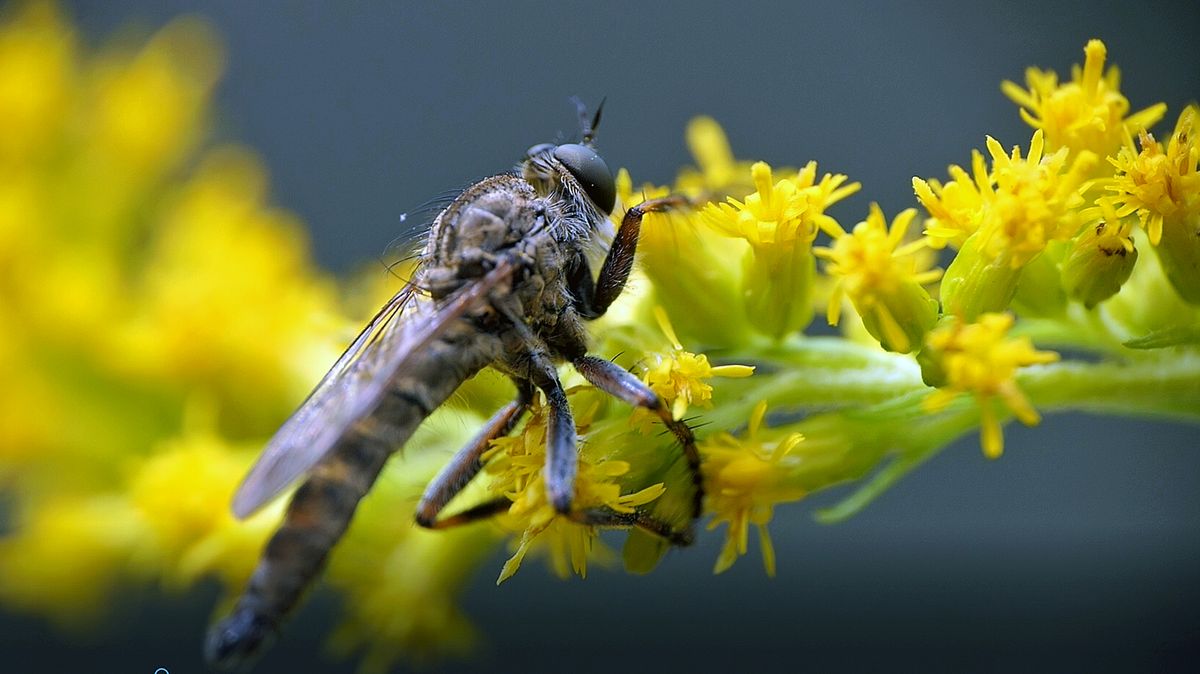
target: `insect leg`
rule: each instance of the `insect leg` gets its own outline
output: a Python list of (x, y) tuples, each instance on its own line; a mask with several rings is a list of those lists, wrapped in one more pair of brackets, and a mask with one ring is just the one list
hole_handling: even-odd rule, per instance
[(578, 461), (576, 429), (567, 398), (552, 361), (543, 352), (535, 351), (529, 355), (531, 368), (530, 379), (545, 395), (548, 409), (546, 461), (543, 471), (549, 500), (559, 513), (569, 513), (574, 494), (574, 487)]
[[(516, 399), (503, 407), (490, 419), (472, 441), (456, 453), (447, 466), (443, 468), (426, 489), (417, 507), (416, 514), (416, 524), (426, 528), (445, 528), (437, 519), (438, 515), (449, 501), (463, 489), (482, 468), (481, 456), (491, 441), (509, 433), (527, 409), (532, 398), (532, 388), (528, 382), (517, 381), (518, 391)], [(466, 514), (461, 513), (449, 519), (457, 519)]]
[(618, 528), (636, 527), (666, 540), (674, 546), (690, 546), (695, 540), (691, 528), (680, 530), (646, 513), (639, 511), (624, 513), (605, 508), (598, 508), (572, 512), (567, 516), (574, 522), (585, 525)]
[(501, 497), (478, 504), (453, 515), (433, 521), (427, 528), (438, 530), (447, 529), (472, 523), (490, 518), (508, 511), (513, 502), (507, 498)]
[(631, 208), (624, 214), (622, 221), (600, 271), (594, 294), (589, 305), (596, 317), (603, 315), (612, 302), (620, 295), (631, 271), (640, 234), (642, 219), (645, 213), (663, 211), (688, 204), (687, 198), (681, 195), (673, 195), (661, 198), (649, 200)]
[(704, 495), (700, 456), (695, 444), (695, 437), (690, 427), (683, 421), (674, 419), (669, 409), (655, 392), (633, 375), (608, 360), (586, 355), (573, 360), (573, 365), (586, 380), (601, 390), (631, 405), (645, 408), (654, 411), (680, 443), (692, 477), (694, 486), (693, 509), (693, 519), (701, 516)]

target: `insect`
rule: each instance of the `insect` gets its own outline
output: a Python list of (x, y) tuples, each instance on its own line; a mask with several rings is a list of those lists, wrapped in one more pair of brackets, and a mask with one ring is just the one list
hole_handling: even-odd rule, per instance
[(293, 495), (282, 524), (269, 541), (257, 567), (230, 615), (210, 629), (205, 648), (207, 659), (216, 666), (235, 667), (258, 652), (323, 568), (327, 555), (346, 530), (360, 499), (368, 492), (390, 455), (402, 447), (417, 427), (465, 381), (487, 366), (502, 371), (516, 384), (516, 399), (502, 407), (430, 483), (415, 510), (418, 525), (438, 529), (477, 521), (507, 510), (511, 502), (502, 497), (441, 518), (441, 511), (483, 467), (481, 457), (490, 441), (511, 432), (540, 390), (548, 410), (545, 479), (548, 500), (562, 516), (586, 525), (640, 528), (679, 546), (691, 542), (691, 527), (681, 530), (642, 512), (627, 513), (573, 507), (577, 456), (575, 423), (555, 366), (568, 361), (589, 383), (625, 402), (654, 411), (680, 444), (693, 480), (692, 519), (699, 516), (703, 497), (699, 457), (690, 427), (674, 417), (656, 394), (633, 375), (608, 360), (588, 355), (585, 322), (600, 317), (621, 293), (630, 274), (644, 214), (687, 205), (679, 195), (648, 201), (627, 210), (595, 277), (588, 262), (587, 248), (598, 244), (616, 200), (615, 178), (593, 146), (603, 104), (591, 118), (576, 98), (583, 142), (531, 146), (516, 171), (486, 178), (467, 188), (434, 219), (413, 278), (367, 325), (306, 400), (272, 438), (234, 496), (233, 511), (240, 518), (253, 513), (301, 477), (308, 476)]

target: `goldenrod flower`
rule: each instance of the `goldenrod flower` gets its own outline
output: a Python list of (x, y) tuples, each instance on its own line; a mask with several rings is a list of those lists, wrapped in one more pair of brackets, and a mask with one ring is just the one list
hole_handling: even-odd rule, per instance
[(753, 524), (758, 528), (761, 553), (766, 574), (774, 576), (776, 568), (774, 551), (767, 528), (776, 504), (801, 499), (806, 494), (803, 490), (788, 484), (785, 479), (784, 462), (789, 453), (805, 439), (800, 433), (789, 433), (778, 439), (765, 439), (760, 434), (767, 407), (766, 401), (757, 403), (751, 415), (746, 433), (740, 438), (728, 433), (720, 433), (701, 444), (708, 508), (714, 514), (708, 529), (714, 529), (722, 523), (728, 524), (725, 543), (714, 567), (715, 574), (727, 570), (747, 549), (749, 525)]
[(42, 498), (27, 504), (26, 511), (15, 518), (15, 531), (0, 539), (0, 599), (5, 605), (45, 613), (63, 625), (77, 625), (95, 620), (110, 603), (119, 580), (127, 578), (130, 561), (144, 533), (137, 513), (126, 500), (116, 494), (107, 496), (71, 496)]
[(644, 370), (643, 379), (672, 411), (675, 419), (683, 419), (690, 405), (711, 406), (712, 386), (706, 381), (715, 377), (744, 378), (752, 375), (754, 367), (741, 365), (728, 365), (712, 366), (705, 354), (697, 354), (685, 350), (676, 335), (664, 310), (655, 306), (654, 313), (660, 328), (672, 347), (672, 351), (665, 353), (653, 353), (649, 355), (650, 361), (642, 364)]
[[(639, 268), (653, 281), (654, 301), (664, 306), (678, 317), (680, 332), (707, 345), (729, 346), (744, 342), (748, 327), (744, 321), (729, 320), (729, 312), (743, 303), (739, 292), (742, 274), (741, 261), (749, 246), (721, 236), (700, 220), (692, 208), (661, 213), (655, 211), (644, 216), (638, 248)], [(628, 172), (622, 168), (615, 177), (619, 202), (628, 208), (647, 200), (670, 194), (670, 189), (647, 184), (635, 192)], [(620, 225), (622, 212), (613, 214), (613, 221)]]
[(709, 204), (702, 211), (706, 219), (718, 232), (747, 241), (753, 254), (744, 259), (745, 276), (743, 290), (747, 299), (747, 317), (759, 330), (776, 339), (805, 326), (811, 318), (811, 291), (815, 268), (811, 245), (819, 228), (837, 223), (824, 212), (827, 207), (854, 193), (862, 186), (858, 183), (845, 184), (847, 176), (828, 174), (816, 181), (816, 162), (811, 162), (794, 177), (775, 181), (770, 166), (758, 161), (750, 168), (756, 191), (741, 200), (728, 196), (725, 203)]
[[(562, 577), (573, 571), (582, 577), (586, 576), (588, 558), (597, 544), (595, 527), (575, 523), (559, 514), (547, 497), (544, 472), (548, 409), (543, 402), (534, 405), (523, 431), (515, 435), (495, 440), (485, 458), (496, 457), (486, 469), (494, 476), (490, 491), (508, 498), (513, 502), (507, 513), (510, 526), (523, 532), (515, 554), (505, 563), (497, 582), (502, 582), (513, 575), (536, 541), (549, 550), (552, 565)], [(635, 492), (623, 494), (619, 478), (629, 472), (630, 466), (626, 461), (588, 458), (584, 451), (580, 456), (574, 487), (573, 509), (607, 508), (618, 513), (629, 513), (661, 496), (665, 489), (661, 482)], [(578, 413), (576, 420), (582, 444), (586, 444), (586, 431), (595, 409)]]
[(1010, 156), (1006, 154), (1000, 143), (989, 136), (986, 144), (992, 159), (992, 174), (996, 187), (988, 196), (981, 228), (985, 250), (993, 259), (1005, 258), (1014, 268), (1024, 265), (1041, 252), (1050, 241), (1069, 239), (1080, 229), (1081, 218), (1074, 209), (1083, 203), (1080, 191), (1090, 167), (1096, 163), (1096, 156), (1089, 152), (1079, 152), (1068, 165), (1068, 154), (1061, 149), (1043, 157), (1043, 136), (1040, 130), (1033, 133), (1028, 156), (1022, 159), (1020, 147), (1014, 147)]
[(1085, 62), (1083, 66), (1073, 65), (1071, 82), (1060, 84), (1056, 73), (1031, 67), (1026, 70), (1027, 91), (1011, 81), (1004, 81), (1001, 86), (1004, 93), (1021, 107), (1020, 115), (1028, 124), (1044, 132), (1047, 146), (1051, 152), (1066, 147), (1073, 156), (1086, 151), (1102, 157), (1114, 154), (1121, 144), (1123, 134), (1152, 126), (1164, 115), (1167, 106), (1161, 102), (1127, 116), (1130, 106), (1129, 101), (1120, 91), (1120, 73), (1116, 66), (1111, 66), (1105, 72), (1106, 47), (1101, 40), (1091, 39), (1085, 47)]
[(675, 190), (691, 197), (711, 201), (730, 196), (742, 197), (755, 189), (754, 183), (747, 179), (750, 173), (750, 162), (736, 160), (724, 131), (718, 122), (711, 117), (699, 116), (689, 121), (685, 133), (686, 142), (699, 170), (688, 167), (681, 170), (675, 182)]
[(982, 216), (984, 195), (992, 192), (992, 180), (982, 154), (977, 150), (972, 150), (972, 170), (970, 174), (956, 164), (947, 168), (952, 180), (944, 184), (935, 179), (924, 180), (917, 177), (912, 178), (912, 185), (917, 198), (931, 216), (925, 223), (925, 233), (933, 247), (939, 249), (949, 245), (955, 248), (960, 247), (968, 237), (978, 230)]
[(228, 505), (254, 453), (255, 446), (232, 446), (213, 432), (212, 419), (192, 420), (182, 436), (165, 441), (139, 466), (128, 487), (128, 498), (144, 523), (146, 538), (137, 553), (141, 564), (163, 569), (168, 581), (189, 583), (206, 576), (217, 576), (231, 586), (244, 582), (250, 575), (257, 555), (281, 515), (284, 502), (278, 501), (245, 523), (234, 518)]
[(1082, 216), (1095, 223), (1084, 228), (1082, 232), (1073, 239), (1061, 265), (1062, 281), (1066, 290), (1073, 298), (1082, 301), (1089, 310), (1118, 292), (1130, 275), (1138, 258), (1132, 235), (1132, 219), (1117, 216), (1111, 202), (1102, 198), (1094, 208), (1083, 211)]
[(13, 163), (45, 158), (55, 148), (54, 136), (60, 133), (70, 111), (77, 74), (74, 65), (76, 37), (51, 2), (28, 2), (21, 5), (0, 33), (0, 165), (7, 167)]
[(928, 355), (934, 362), (941, 379), (937, 389), (925, 398), (923, 406), (929, 412), (941, 410), (962, 393), (969, 393), (975, 397), (981, 414), (981, 443), (986, 457), (997, 458), (1004, 452), (1001, 425), (992, 406), (993, 400), (998, 397), (1023, 424), (1036, 425), (1041, 418), (1016, 385), (1014, 377), (1019, 368), (1034, 364), (1050, 363), (1059, 360), (1058, 353), (1035, 350), (1029, 338), (1008, 338), (1007, 333), (1014, 321), (1012, 314), (984, 314), (971, 324), (952, 318), (929, 334), (927, 339)]
[(857, 224), (850, 234), (834, 223), (829, 229), (834, 241), (832, 247), (816, 247), (813, 253), (829, 262), (825, 271), (837, 281), (828, 306), (827, 318), (831, 325), (838, 325), (842, 296), (848, 296), (863, 320), (867, 330), (888, 350), (906, 353), (920, 346), (926, 333), (937, 320), (938, 303), (920, 286), (938, 280), (942, 270), (921, 269), (915, 254), (929, 245), (926, 237), (905, 243), (906, 230), (916, 214), (915, 209), (907, 209), (895, 217), (889, 230), (883, 211), (873, 202), (866, 220)]
[(982, 313), (1006, 308), (1016, 291), (1021, 269), (1042, 252), (1050, 242), (1071, 239), (1079, 230), (1083, 221), (1077, 208), (1084, 202), (1080, 192), (1089, 169), (1096, 159), (1090, 152), (1081, 152), (1068, 164), (1068, 151), (1063, 148), (1048, 156), (1043, 156), (1044, 144), (1042, 130), (1033, 133), (1028, 156), (1024, 158), (1017, 146), (1009, 156), (995, 138), (987, 137), (987, 146), (992, 159), (991, 178), (986, 182), (976, 181), (981, 196), (978, 212), (972, 216), (978, 224), (977, 230), (964, 241), (958, 254), (947, 269), (941, 288), (944, 311), (970, 320)]
[(1152, 245), (1158, 246), (1162, 237), (1164, 219), (1179, 216), (1194, 216), (1200, 212), (1200, 174), (1196, 171), (1200, 159), (1200, 144), (1197, 140), (1196, 118), (1198, 109), (1190, 105), (1181, 113), (1166, 147), (1143, 129), (1139, 134), (1140, 152), (1135, 149), (1130, 138), (1110, 162), (1117, 170), (1109, 190), (1114, 191), (1118, 217), (1135, 213), (1148, 234)]
[(1197, 119), (1200, 109), (1193, 105), (1183, 109), (1166, 147), (1143, 129), (1139, 134), (1140, 152), (1135, 150), (1130, 138), (1115, 157), (1109, 159), (1117, 171), (1108, 189), (1115, 193), (1112, 197), (1118, 217), (1136, 213), (1158, 255), (1170, 280), (1182, 297), (1193, 304), (1200, 303), (1200, 175), (1200, 143), (1197, 139)]

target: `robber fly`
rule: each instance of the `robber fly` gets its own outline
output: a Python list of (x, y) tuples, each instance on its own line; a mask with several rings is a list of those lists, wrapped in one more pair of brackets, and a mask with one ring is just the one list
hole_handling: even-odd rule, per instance
[(465, 381), (487, 366), (506, 374), (516, 384), (516, 398), (498, 411), (427, 487), (414, 515), (418, 526), (439, 529), (479, 520), (506, 511), (511, 503), (502, 497), (443, 518), (440, 511), (483, 468), (481, 458), (490, 441), (511, 432), (540, 390), (549, 411), (544, 477), (548, 500), (562, 516), (589, 526), (638, 527), (680, 546), (691, 541), (691, 526), (680, 531), (644, 512), (625, 513), (572, 506), (577, 463), (575, 423), (555, 366), (565, 360), (596, 387), (628, 403), (654, 411), (679, 442), (692, 476), (692, 519), (699, 516), (703, 496), (694, 435), (643, 382), (608, 360), (589, 355), (585, 322), (601, 316), (622, 291), (632, 267), (643, 215), (685, 205), (683, 196), (650, 200), (627, 210), (595, 277), (588, 263), (587, 247), (598, 245), (617, 197), (613, 175), (593, 147), (602, 105), (591, 119), (578, 99), (582, 143), (534, 145), (514, 171), (481, 180), (465, 190), (434, 219), (413, 278), (375, 316), (266, 447), (236, 493), (232, 510), (240, 519), (252, 514), (301, 477), (307, 477), (291, 498), (283, 523), (266, 545), (262, 558), (230, 615), (210, 629), (205, 656), (216, 666), (235, 667), (257, 652), (312, 583), (389, 457), (405, 444), (416, 428)]

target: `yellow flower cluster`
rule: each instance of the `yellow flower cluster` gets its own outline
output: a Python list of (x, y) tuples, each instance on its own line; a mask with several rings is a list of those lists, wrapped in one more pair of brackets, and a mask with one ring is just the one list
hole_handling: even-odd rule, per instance
[[(572, 571), (582, 577), (586, 577), (588, 557), (596, 544), (596, 527), (574, 523), (558, 513), (548, 498), (543, 471), (546, 458), (547, 423), (548, 409), (544, 404), (536, 404), (522, 433), (493, 441), (493, 451), (498, 459), (488, 464), (488, 471), (495, 476), (491, 488), (492, 492), (504, 495), (513, 502), (507, 513), (515, 530), (523, 532), (516, 551), (504, 566), (497, 582), (502, 582), (514, 574), (535, 541), (549, 549), (553, 566), (561, 577)], [(580, 460), (575, 480), (574, 509), (585, 510), (603, 508), (619, 513), (631, 513), (662, 495), (665, 489), (661, 482), (625, 494), (618, 479), (630, 472), (629, 462), (607, 459), (589, 459), (586, 452)], [(575, 421), (582, 443), (593, 442), (588, 432), (600, 404), (596, 402), (576, 415)], [(575, 388), (571, 393), (588, 391)], [(577, 403), (580, 396), (572, 396)]]
[[(0, 270), (0, 483), (7, 505), (0, 547), (0, 600), (5, 607), (41, 613), (69, 626), (99, 620), (126, 583), (152, 583), (182, 590), (214, 577), (232, 591), (242, 588), (283, 509), (280, 501), (247, 521), (235, 521), (228, 508), (233, 491), (264, 442), (320, 376), (356, 323), (336, 312), (336, 282), (317, 270), (309, 256), (304, 229), (295, 217), (269, 202), (266, 170), (252, 151), (208, 143), (209, 105), (223, 62), (222, 51), (207, 23), (191, 16), (172, 22), (139, 44), (126, 39), (93, 53), (85, 49), (54, 4), (34, 1), (10, 8), (0, 29)], [(402, 609), (409, 626), (378, 629), (396, 648), (454, 642), (467, 632), (465, 622), (448, 620), (464, 571), (446, 578)], [(329, 582), (396, 597), (408, 580), (350, 566), (332, 570)], [(466, 532), (439, 541), (440, 554), (469, 559), (487, 532)], [(392, 499), (410, 503), (420, 485), (384, 481)], [(350, 607), (351, 624), (365, 624), (380, 607), (363, 601)], [(383, 538), (388, 553), (418, 545), (410, 535)], [(370, 533), (384, 516), (364, 507), (357, 527)], [(366, 545), (353, 533), (345, 542), (352, 548)], [(431, 476), (436, 464), (415, 468)]]

